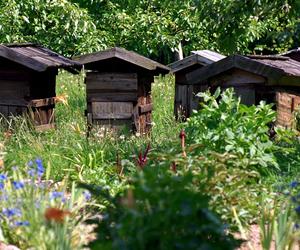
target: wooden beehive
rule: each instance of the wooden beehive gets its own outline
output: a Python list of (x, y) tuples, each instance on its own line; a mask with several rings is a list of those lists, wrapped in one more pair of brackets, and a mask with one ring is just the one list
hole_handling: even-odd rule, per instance
[(175, 88), (174, 111), (175, 116), (177, 119), (179, 118), (184, 120), (191, 115), (193, 109), (195, 109), (198, 107), (199, 99), (195, 97), (194, 93), (200, 92), (206, 88), (201, 85), (193, 85), (189, 84), (187, 78), (186, 80), (186, 75), (202, 67), (225, 58), (225, 56), (215, 52), (208, 50), (200, 50), (198, 51), (192, 51), (192, 55), (189, 56), (183, 59), (168, 65), (171, 69), (171, 71), (175, 76)]
[(154, 80), (154, 76), (160, 74), (165, 74), (169, 72), (169, 68), (163, 65), (142, 56), (136, 53), (120, 48), (113, 48), (111, 49), (79, 57), (75, 59), (83, 64), (87, 71), (86, 74), (87, 113), (88, 125), (95, 124), (101, 125), (101, 127), (117, 129), (125, 126), (131, 130), (142, 134), (146, 133), (150, 130), (152, 122), (151, 117), (152, 106), (151, 91), (151, 85)]
[(262, 100), (268, 103), (274, 103), (277, 110), (277, 124), (286, 127), (290, 127), (292, 123), (292, 118), (294, 110), (296, 110), (300, 102), (300, 62), (294, 60), (288, 57), (280, 56), (245, 56), (233, 55), (187, 74), (187, 79), (190, 84), (198, 86), (198, 88), (209, 89), (214, 92), (217, 87), (224, 89), (233, 87), (237, 95), (241, 98), (241, 102), (247, 105), (257, 105)]
[(29, 114), (34, 124), (38, 130), (42, 130), (54, 127), (54, 110), (56, 98), (55, 84), (57, 72), (59, 68), (64, 68), (70, 71), (74, 72), (74, 70), (80, 69), (81, 65), (77, 62), (72, 61), (57, 54), (41, 46), (32, 44), (14, 44), (10, 45), (0, 45), (0, 114), (7, 118), (18, 115)]

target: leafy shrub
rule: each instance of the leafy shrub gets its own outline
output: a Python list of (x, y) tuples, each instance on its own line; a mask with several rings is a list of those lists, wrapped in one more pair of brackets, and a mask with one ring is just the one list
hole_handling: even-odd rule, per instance
[(278, 167), (274, 156), (272, 152), (274, 146), (268, 135), (269, 127), (268, 125), (275, 121), (275, 112), (271, 109), (271, 105), (267, 105), (262, 102), (257, 106), (248, 106), (241, 104), (239, 99), (235, 97), (233, 88), (221, 92), (219, 88), (213, 95), (208, 92), (198, 94), (204, 99), (202, 107), (199, 111), (195, 111), (194, 115), (188, 119), (186, 126), (187, 138), (188, 143), (195, 143), (203, 145), (202, 154), (212, 151), (222, 153), (226, 152), (235, 154), (242, 161), (243, 157), (249, 159), (248, 166), (257, 166), (258, 170), (263, 171), (262, 167), (274, 166)]
[[(232, 236), (225, 233), (225, 227), (215, 213), (208, 209), (209, 197), (203, 193), (193, 190), (192, 185), (193, 175), (189, 173), (177, 176), (165, 169), (158, 171), (152, 168), (146, 168), (145, 170), (138, 173), (132, 181), (132, 188), (123, 193), (117, 198), (113, 199), (113, 206), (107, 210), (99, 227), (101, 237), (96, 244), (95, 249), (136, 249), (233, 249), (240, 244), (238, 241), (234, 240)], [(111, 243), (105, 244), (105, 239), (110, 239)]]
[(94, 238), (93, 233), (95, 225), (88, 225), (84, 222), (91, 217), (87, 209), (88, 201), (91, 197), (87, 191), (76, 189), (73, 184), (71, 192), (67, 192), (67, 183), (65, 182), (55, 185), (49, 181), (44, 181), (41, 179), (44, 174), (44, 168), (41, 160), (37, 159), (35, 163), (29, 162), (26, 168), (26, 172), (16, 168), (11, 177), (4, 173), (0, 174), (0, 198), (1, 202), (0, 211), (1, 226), (4, 233), (4, 237), (12, 243), (20, 246), (24, 249), (31, 248), (44, 250), (53, 249), (80, 249)]

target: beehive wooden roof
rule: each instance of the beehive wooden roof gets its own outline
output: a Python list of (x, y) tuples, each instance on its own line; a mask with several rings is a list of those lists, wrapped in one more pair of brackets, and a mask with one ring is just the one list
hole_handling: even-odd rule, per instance
[(192, 55), (189, 56), (181, 60), (175, 62), (168, 65), (172, 70), (173, 73), (175, 73), (193, 66), (198, 64), (204, 66), (213, 63), (222, 59), (226, 57), (225, 56), (216, 52), (208, 50), (198, 50), (196, 51), (192, 51)]
[(300, 85), (300, 62), (293, 60), (288, 57), (280, 56), (247, 56), (233, 55), (212, 64), (204, 67), (192, 72), (187, 75), (187, 79), (190, 84), (196, 84), (200, 82), (227, 71), (233, 68), (241, 69), (264, 77), (268, 79), (268, 84), (275, 84)]
[(291, 50), (281, 54), (282, 56), (286, 56), (292, 59), (300, 62), (300, 48), (296, 48), (296, 49)]
[(81, 69), (81, 64), (72, 60), (66, 58), (42, 46), (34, 44), (28, 43), (26, 44), (16, 44), (0, 45), (0, 56), (14, 62), (22, 65), (35, 71), (41, 72), (45, 71), (50, 68), (63, 68), (67, 70), (72, 71)]
[(94, 63), (98, 62), (115, 58), (117, 58), (130, 64), (140, 67), (149, 71), (158, 71), (163, 73), (167, 73), (171, 70), (168, 67), (161, 64), (157, 62), (143, 56), (135, 52), (126, 50), (122, 48), (116, 47), (102, 51), (76, 57), (74, 59), (85, 65), (85, 68), (89, 69), (90, 68), (88, 67)]

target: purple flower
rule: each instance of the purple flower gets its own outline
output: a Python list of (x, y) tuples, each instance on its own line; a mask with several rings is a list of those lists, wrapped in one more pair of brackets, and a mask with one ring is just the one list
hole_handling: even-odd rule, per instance
[(34, 169), (29, 169), (27, 172), (29, 176), (34, 177), (36, 173), (36, 170)]
[(300, 206), (299, 206), (295, 208), (296, 213), (299, 214), (300, 214)]
[(290, 187), (293, 188), (297, 187), (299, 184), (300, 183), (296, 181), (292, 181), (290, 184)]
[(0, 182), (0, 190), (3, 190), (5, 186), (3, 182)]
[(15, 208), (9, 209), (11, 208), (3, 208), (2, 211), (3, 215), (7, 217), (8, 218), (15, 216), (20, 216), (21, 214), (21, 213), (20, 209)]
[(87, 201), (91, 199), (91, 193), (89, 191), (85, 190), (83, 193), (85, 200)]
[(14, 189), (18, 190), (19, 189), (25, 188), (24, 187), (24, 183), (23, 183), (19, 181), (14, 181), (12, 182)]
[(31, 224), (27, 221), (16, 221), (15, 224), (15, 226), (28, 226)]
[(35, 161), (37, 165), (37, 173), (40, 178), (44, 173), (44, 169), (42, 161), (40, 158), (37, 158)]
[(34, 166), (33, 165), (33, 161), (30, 161), (26, 164), (30, 167)]
[(7, 175), (3, 174), (0, 174), (0, 181), (3, 181), (7, 179)]
[(58, 198), (62, 198), (64, 194), (63, 192), (59, 192), (55, 191), (51, 193), (50, 194), (50, 200), (57, 199)]

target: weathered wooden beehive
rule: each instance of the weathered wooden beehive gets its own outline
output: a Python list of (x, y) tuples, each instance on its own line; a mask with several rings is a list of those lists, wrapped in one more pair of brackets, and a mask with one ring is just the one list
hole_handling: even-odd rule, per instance
[(81, 56), (75, 59), (83, 64), (87, 71), (86, 76), (87, 114), (88, 124), (99, 124), (103, 127), (116, 128), (125, 126), (132, 130), (141, 133), (147, 133), (151, 127), (151, 113), (152, 109), (151, 90), (151, 84), (154, 80), (154, 76), (160, 74), (165, 74), (169, 72), (169, 68), (163, 65), (142, 56), (136, 53), (120, 48), (113, 48), (108, 50)]
[(20, 115), (25, 113), (29, 113), (37, 129), (41, 130), (54, 127), (54, 110), (56, 98), (55, 85), (56, 76), (58, 72), (58, 68), (62, 68), (74, 72), (74, 70), (80, 69), (81, 65), (77, 62), (72, 61), (57, 54), (41, 46), (32, 44), (14, 44), (10, 45), (0, 45), (0, 114), (5, 117)]
[(198, 104), (198, 98), (196, 98), (194, 94), (202, 91), (203, 87), (202, 85), (193, 85), (189, 84), (187, 78), (186, 80), (186, 75), (202, 67), (225, 58), (225, 56), (215, 52), (208, 50), (200, 50), (198, 51), (192, 51), (192, 55), (189, 56), (183, 59), (168, 65), (171, 69), (175, 76), (175, 90), (174, 109), (174, 113), (177, 118), (184, 119), (191, 115), (193, 109), (197, 108)]
[(209, 88), (212, 92), (218, 87), (222, 89), (233, 87), (237, 95), (241, 98), (241, 102), (248, 105), (257, 104), (263, 100), (269, 103), (274, 103), (277, 110), (277, 124), (286, 127), (290, 127), (292, 122), (293, 111), (297, 108), (300, 103), (300, 63), (287, 57), (279, 56), (245, 56), (233, 55), (188, 74), (187, 79), (190, 84), (203, 86), (204, 90)]

